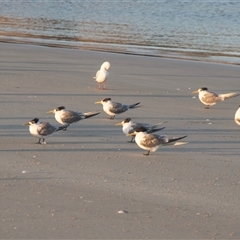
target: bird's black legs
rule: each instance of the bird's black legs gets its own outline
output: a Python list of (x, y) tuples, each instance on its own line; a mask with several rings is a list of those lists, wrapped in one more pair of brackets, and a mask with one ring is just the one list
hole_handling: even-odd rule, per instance
[(66, 131), (69, 125), (66, 125), (63, 129), (62, 127), (62, 131)]
[(150, 154), (150, 150), (148, 151), (146, 151), (148, 152), (143, 154), (143, 155), (148, 156)]
[(133, 136), (130, 142), (134, 143), (135, 141), (135, 136)]
[(210, 107), (208, 104), (205, 108), (204, 106), (205, 109), (209, 109)]
[[(46, 144), (45, 139), (43, 138), (39, 138), (39, 142), (38, 140), (37, 144)], [(42, 139), (42, 143), (41, 141)]]
[(115, 118), (115, 114), (113, 117), (112, 115), (109, 119), (113, 120)]

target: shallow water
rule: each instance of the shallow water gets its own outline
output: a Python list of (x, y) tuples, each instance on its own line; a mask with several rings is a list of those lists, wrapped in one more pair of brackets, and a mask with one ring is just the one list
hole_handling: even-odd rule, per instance
[(157, 1), (159, 0), (141, 1), (132, 1), (116, 0), (108, 1), (104, 0), (100, 1), (74, 0), (63, 1), (49, 0), (0, 0), (0, 40), (4, 41), (25, 42), (58, 46), (72, 47), (148, 55), (188, 58), (240, 63), (240, 1), (201, 1), (191, 0), (187, 1), (175, 0)]

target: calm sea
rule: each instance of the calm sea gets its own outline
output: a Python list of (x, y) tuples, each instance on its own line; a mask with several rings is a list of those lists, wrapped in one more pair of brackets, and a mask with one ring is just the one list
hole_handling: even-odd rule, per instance
[(147, 55), (176, 57), (240, 63), (240, 1), (220, 0), (211, 1), (201, 0), (148, 0), (144, 1), (136, 0), (18, 0), (0, 0), (0, 41), (22, 42), (56, 46), (118, 52)]

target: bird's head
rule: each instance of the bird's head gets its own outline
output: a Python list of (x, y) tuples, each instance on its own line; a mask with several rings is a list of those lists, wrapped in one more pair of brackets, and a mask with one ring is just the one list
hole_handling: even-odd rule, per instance
[(206, 87), (201, 87), (203, 88), (199, 88), (198, 90), (192, 92), (192, 94), (197, 94), (204, 91), (208, 91), (208, 88)]
[(95, 102), (95, 104), (103, 104), (108, 102), (111, 101), (111, 98), (105, 98), (100, 101)]
[(101, 68), (106, 69), (104, 70), (108, 70), (110, 67), (110, 63), (108, 61), (104, 62), (101, 66)]
[(35, 118), (30, 121), (22, 125), (26, 126), (29, 126), (35, 124), (36, 124), (40, 121), (39, 120), (38, 118)]
[(116, 126), (123, 126), (125, 123), (129, 123), (131, 120), (131, 118), (126, 118), (126, 119), (116, 124)]
[(47, 112), (47, 113), (51, 113), (55, 114), (55, 113), (65, 109), (65, 107), (63, 106), (59, 106), (61, 107), (58, 107), (54, 109)]

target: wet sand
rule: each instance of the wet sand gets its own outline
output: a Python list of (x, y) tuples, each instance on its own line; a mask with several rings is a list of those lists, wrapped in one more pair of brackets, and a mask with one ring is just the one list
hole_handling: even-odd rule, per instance
[[(0, 173), (1, 199), (1, 223), (0, 227), (1, 239), (150, 239), (240, 239), (239, 225), (240, 217), (239, 197), (240, 183), (239, 171), (240, 167), (239, 145), (240, 141), (240, 128), (233, 122), (234, 115), (240, 103), (240, 96), (219, 103), (207, 111), (197, 98), (193, 98), (191, 92), (206, 85), (210, 90), (220, 93), (239, 91), (240, 73), (239, 66), (119, 54), (0, 43), (1, 104), (0, 147), (1, 164)], [(134, 143), (129, 143), (120, 128), (114, 125), (127, 117), (132, 117), (133, 121), (154, 123), (166, 121), (165, 129), (159, 133), (171, 136), (187, 135), (188, 145), (162, 148), (148, 156), (143, 155), (144, 151)], [(100, 110), (101, 114), (71, 126), (65, 131), (59, 132), (47, 139), (47, 145), (36, 145), (37, 139), (29, 134), (28, 128), (21, 125), (36, 117), (57, 125), (53, 115), (48, 115), (47, 111), (62, 105), (68, 109), (86, 112)], [(115, 101), (126, 103), (141, 102), (141, 107), (118, 116), (110, 121), (100, 106), (93, 103), (109, 96)], [(107, 85), (108, 90), (98, 90), (93, 77), (104, 61), (111, 62), (110, 77)]]

